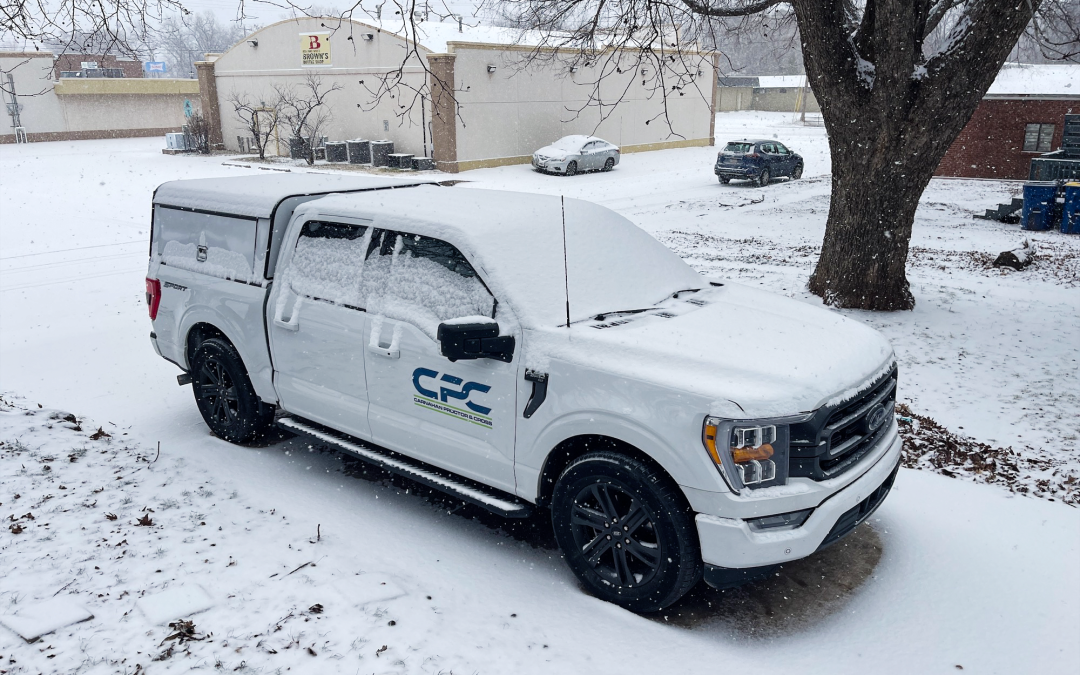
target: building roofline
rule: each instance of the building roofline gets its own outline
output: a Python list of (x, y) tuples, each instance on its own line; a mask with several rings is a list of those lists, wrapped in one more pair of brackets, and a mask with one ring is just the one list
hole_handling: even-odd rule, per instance
[[(584, 51), (576, 48), (568, 47), (545, 46), (521, 44), (447, 40), (447, 46), (451, 54), (456, 47), (491, 50), (518, 51), (549, 53), (581, 54), (586, 53), (592, 55), (603, 54), (616, 49), (610, 46)], [(689, 56), (696, 56), (711, 58), (715, 52), (687, 49), (681, 50), (661, 47), (651, 51), (658, 54), (665, 54), (674, 53)]]
[[(286, 19), (262, 27), (245, 35), (236, 43), (223, 52), (213, 55), (218, 58), (210, 58), (210, 54), (206, 55), (206, 62), (213, 62), (225, 56), (245, 43), (254, 36), (267, 30), (288, 23), (298, 24), (302, 21), (315, 21), (332, 22), (336, 25), (324, 25), (320, 27), (327, 32), (334, 33), (351, 27), (367, 29), (375, 33), (385, 34), (404, 42), (414, 42), (407, 37), (393, 31), (356, 20), (351, 18), (331, 17), (310, 17), (306, 16)], [(433, 51), (421, 42), (415, 42), (418, 48), (428, 52)]]
[(40, 51), (28, 52), (0, 51), (0, 58), (55, 58), (55, 56), (52, 52)]

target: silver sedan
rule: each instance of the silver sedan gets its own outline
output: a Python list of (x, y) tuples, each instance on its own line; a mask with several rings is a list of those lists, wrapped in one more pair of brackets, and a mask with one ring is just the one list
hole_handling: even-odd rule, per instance
[(564, 137), (553, 143), (538, 150), (533, 154), (532, 165), (540, 172), (561, 173), (568, 176), (585, 171), (609, 171), (620, 162), (620, 149), (616, 146), (596, 137), (581, 135), (572, 135)]

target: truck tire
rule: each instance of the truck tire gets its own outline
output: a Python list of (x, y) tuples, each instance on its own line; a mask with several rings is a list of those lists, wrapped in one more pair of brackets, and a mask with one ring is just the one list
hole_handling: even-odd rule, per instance
[(702, 578), (703, 566), (693, 515), (673, 481), (664, 473), (637, 460), (614, 452), (606, 451), (586, 454), (571, 463), (562, 473), (555, 486), (552, 498), (552, 521), (555, 536), (572, 570), (593, 595), (631, 610), (644, 613), (658, 611), (676, 602)]
[(262, 436), (273, 420), (273, 407), (261, 401), (254, 390), (238, 352), (229, 342), (219, 338), (211, 338), (200, 343), (191, 358), (193, 391), (198, 408), (205, 422), (213, 434), (224, 440), (234, 443), (245, 443)]

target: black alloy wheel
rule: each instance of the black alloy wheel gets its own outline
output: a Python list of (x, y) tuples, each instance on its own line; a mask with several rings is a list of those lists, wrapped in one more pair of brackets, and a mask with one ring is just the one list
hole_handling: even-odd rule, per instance
[(556, 485), (552, 501), (552, 521), (556, 537), (571, 568), (592, 594), (636, 612), (657, 611), (677, 601), (701, 578), (703, 568), (693, 515), (677, 487), (666, 474), (635, 459), (613, 452), (594, 452), (575, 460), (563, 473)]
[(248, 442), (264, 434), (273, 419), (273, 407), (262, 402), (256, 394), (238, 353), (230, 343), (219, 338), (212, 338), (200, 343), (191, 359), (193, 392), (202, 417), (212, 433), (222, 439), (234, 443)]
[(803, 173), (803, 165), (801, 164), (797, 164), (794, 170), (791, 175), (792, 180), (797, 180), (801, 178)]
[(768, 169), (763, 169), (757, 180), (757, 184), (762, 187), (768, 185), (771, 179), (770, 173)]
[(641, 502), (619, 484), (600, 483), (584, 487), (574, 500), (571, 518), (574, 542), (598, 575), (615, 586), (631, 586), (648, 584), (657, 572), (663, 551), (651, 514)]
[(720, 183), (725, 184), (729, 184), (731, 179), (729, 177), (723, 176), (718, 176), (718, 179)]
[(609, 157), (605, 162), (603, 167), (603, 171), (607, 172), (612, 170), (615, 164), (614, 159), (615, 158)]
[(572, 176), (576, 175), (577, 171), (577, 165), (576, 161), (570, 161), (566, 166), (564, 173), (565, 176)]
[(198, 373), (200, 389), (207, 402), (209, 408), (208, 413), (214, 426), (231, 426), (237, 424), (239, 417), (239, 404), (236, 386), (220, 361), (216, 359), (211, 359), (202, 364)]

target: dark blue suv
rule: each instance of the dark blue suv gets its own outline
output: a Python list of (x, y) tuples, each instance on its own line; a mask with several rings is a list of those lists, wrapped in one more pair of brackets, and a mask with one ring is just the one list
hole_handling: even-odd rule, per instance
[(721, 183), (728, 183), (733, 179), (746, 179), (754, 181), (759, 186), (766, 186), (772, 178), (788, 176), (792, 179), (799, 179), (803, 173), (804, 162), (801, 156), (791, 151), (778, 141), (761, 140), (730, 141), (718, 155), (714, 170)]

